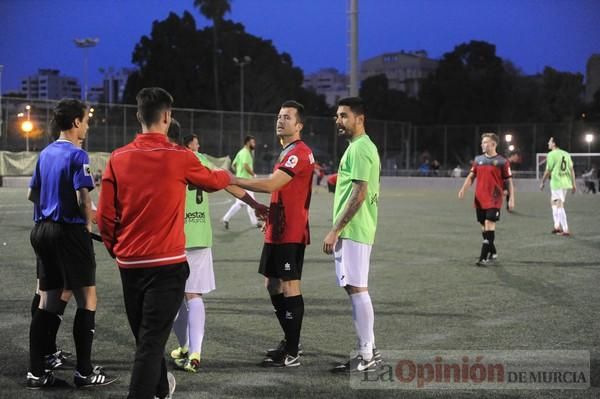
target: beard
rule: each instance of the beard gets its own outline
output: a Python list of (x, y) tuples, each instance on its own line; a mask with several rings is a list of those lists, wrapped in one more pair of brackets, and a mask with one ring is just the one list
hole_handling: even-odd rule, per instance
[(336, 129), (338, 136), (342, 137), (347, 138), (351, 137), (352, 135), (351, 131), (346, 128), (342, 125), (337, 124), (336, 127)]

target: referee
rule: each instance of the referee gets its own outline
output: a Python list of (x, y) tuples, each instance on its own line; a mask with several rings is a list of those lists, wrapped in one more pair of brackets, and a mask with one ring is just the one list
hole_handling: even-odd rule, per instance
[(60, 137), (41, 152), (30, 183), (28, 199), (34, 203), (34, 226), (30, 238), (37, 257), (40, 299), (39, 309), (34, 314), (30, 327), (30, 367), (27, 376), (27, 387), (33, 389), (67, 386), (65, 381), (54, 377), (52, 371), (45, 371), (44, 356), (48, 350), (48, 339), (60, 319), (59, 314), (65, 308), (60, 299), (64, 290), (71, 290), (77, 302), (77, 312), (74, 320), (73, 333), (77, 356), (77, 364), (74, 373), (74, 384), (79, 387), (106, 385), (113, 382), (118, 378), (107, 375), (100, 366), (93, 367), (91, 363), (92, 344), (95, 330), (96, 294), (95, 277), (96, 265), (90, 236), (92, 215), (90, 191), (95, 187), (90, 171), (88, 154), (80, 148), (79, 142), (85, 139), (88, 128), (88, 106), (77, 99), (62, 99), (54, 109), (53, 122), (60, 131)]

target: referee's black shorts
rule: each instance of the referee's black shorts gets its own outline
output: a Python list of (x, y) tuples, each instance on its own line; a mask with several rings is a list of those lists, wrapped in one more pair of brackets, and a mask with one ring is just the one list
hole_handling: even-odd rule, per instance
[(264, 243), (258, 272), (268, 278), (278, 278), (285, 281), (296, 280), (301, 280), (305, 249), (305, 244), (292, 243), (278, 244)]
[(58, 223), (51, 221), (43, 221), (36, 224), (31, 232), (30, 240), (37, 257), (37, 275), (41, 290), (45, 291), (57, 289), (74, 289), (95, 285), (96, 264), (91, 237), (85, 226), (81, 224), (74, 224)]

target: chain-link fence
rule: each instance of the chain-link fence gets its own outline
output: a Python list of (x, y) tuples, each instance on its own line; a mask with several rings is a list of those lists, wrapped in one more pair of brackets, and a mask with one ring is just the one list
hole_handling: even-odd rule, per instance
[[(431, 174), (444, 176), (459, 164), (465, 170), (475, 155), (480, 153), (480, 135), (485, 132), (496, 132), (501, 138), (499, 152), (506, 155), (516, 153), (511, 159), (514, 170), (535, 172), (535, 153), (547, 151), (547, 142), (550, 136), (560, 137), (563, 148), (570, 152), (597, 151), (598, 143), (593, 141), (589, 146), (584, 140), (585, 133), (600, 133), (600, 126), (580, 122), (568, 124), (526, 124), (415, 126), (406, 122), (372, 120), (367, 118), (367, 131), (379, 149), (382, 163), (383, 175)], [(195, 133), (200, 136), (201, 151), (218, 157), (228, 155), (233, 157), (242, 145), (244, 135), (249, 134), (256, 137), (255, 168), (259, 174), (269, 172), (281, 148), (275, 134), (275, 114), (244, 113), (244, 134), (240, 129), (240, 113), (232, 112), (174, 108), (173, 115), (181, 124), (183, 134)], [(51, 114), (56, 100), (33, 100), (3, 97), (2, 101), (3, 119), (0, 140), (0, 150), (11, 151), (39, 151), (53, 140), (50, 127)], [(95, 104), (93, 108), (93, 116), (90, 120), (90, 127), (85, 145), (88, 151), (109, 152), (131, 141), (139, 130), (135, 107), (130, 105)], [(332, 118), (307, 116), (302, 137), (313, 150), (316, 158), (322, 164), (335, 168), (340, 157), (346, 147), (344, 140), (337, 137)], [(29, 118), (34, 128), (27, 135), (23, 132), (22, 124)], [(429, 163), (430, 172), (425, 172), (422, 166)], [(507, 135), (513, 139), (506, 142)]]

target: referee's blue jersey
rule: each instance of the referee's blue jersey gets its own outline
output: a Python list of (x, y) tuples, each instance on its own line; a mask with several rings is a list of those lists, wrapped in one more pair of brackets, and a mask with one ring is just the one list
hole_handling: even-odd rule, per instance
[(34, 222), (49, 220), (60, 223), (79, 224), (85, 224), (85, 218), (81, 213), (77, 202), (76, 189), (87, 188), (91, 191), (95, 187), (89, 164), (89, 158), (86, 152), (69, 141), (59, 139), (49, 145), (41, 152), (29, 185), (30, 188), (39, 190), (39, 204), (34, 204)]

